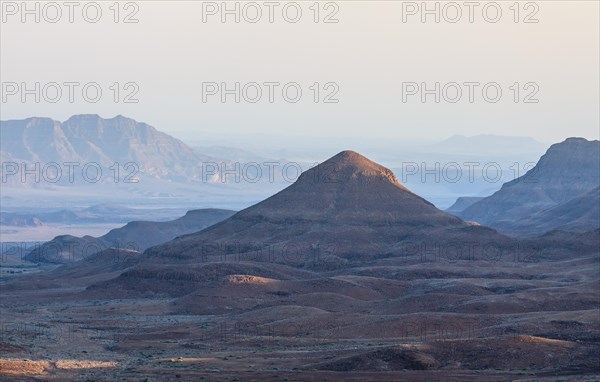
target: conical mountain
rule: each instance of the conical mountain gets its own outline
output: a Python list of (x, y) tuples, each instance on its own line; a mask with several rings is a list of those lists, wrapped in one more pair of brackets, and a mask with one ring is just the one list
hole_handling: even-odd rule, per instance
[(318, 223), (341, 224), (429, 224), (433, 225), (460, 224), (460, 220), (439, 210), (432, 204), (412, 192), (398, 182), (392, 171), (353, 151), (343, 151), (321, 164), (302, 173), (294, 184), (275, 195), (237, 214), (236, 219), (250, 222), (258, 219), (274, 223), (289, 222), (293, 221)]
[(312, 256), (315, 248), (326, 248), (328, 255), (340, 259), (364, 259), (400, 253), (403, 242), (413, 239), (434, 241), (441, 237), (448, 238), (461, 234), (465, 230), (470, 232), (488, 229), (471, 227), (461, 220), (438, 209), (433, 205), (401, 185), (390, 170), (353, 151), (344, 151), (317, 166), (302, 173), (295, 183), (269, 198), (234, 215), (230, 218), (197, 233), (180, 237), (170, 242), (147, 250), (146, 256), (173, 259), (217, 255), (240, 255), (262, 250), (267, 247), (274, 248), (275, 253), (268, 255), (275, 258), (293, 251), (300, 257)]

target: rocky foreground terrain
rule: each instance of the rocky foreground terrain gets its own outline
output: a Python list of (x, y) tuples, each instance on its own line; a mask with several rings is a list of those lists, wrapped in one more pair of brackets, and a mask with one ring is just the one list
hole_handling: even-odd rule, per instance
[(600, 229), (577, 233), (557, 230), (533, 237), (515, 238), (474, 223), (469, 223), (440, 210), (401, 185), (391, 171), (349, 150), (306, 172), (289, 188), (208, 228), (140, 252), (112, 247), (82, 260), (35, 273), (2, 279), (0, 309), (2, 328), (0, 369), (4, 380), (99, 381), (404, 381), (534, 381), (596, 381), (600, 372), (600, 273)]

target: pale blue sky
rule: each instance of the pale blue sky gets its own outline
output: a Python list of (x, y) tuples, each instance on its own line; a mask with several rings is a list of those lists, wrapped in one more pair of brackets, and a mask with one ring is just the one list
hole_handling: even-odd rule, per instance
[[(546, 143), (574, 136), (599, 139), (599, 6), (597, 1), (537, 1), (536, 23), (522, 23), (522, 19), (534, 9), (520, 9), (519, 23), (514, 23), (511, 2), (500, 1), (503, 14), (498, 23), (486, 22), (478, 11), (472, 24), (464, 19), (456, 23), (430, 21), (421, 24), (418, 13), (403, 24), (401, 2), (377, 1), (336, 2), (337, 8), (321, 9), (319, 20), (335, 10), (338, 23), (315, 23), (312, 2), (299, 2), (304, 14), (298, 23), (286, 22), (276, 10), (273, 24), (263, 19), (256, 23), (219, 22), (218, 14), (202, 22), (202, 2), (160, 1), (137, 1), (136, 24), (113, 23), (110, 2), (102, 3), (104, 14), (98, 23), (85, 22), (76, 11), (75, 22), (20, 22), (19, 15), (9, 16), (1, 25), (0, 75), (3, 83), (98, 82), (104, 91), (99, 103), (86, 102), (79, 96), (70, 104), (64, 95), (58, 103), (22, 101), (16, 95), (2, 103), (1, 119), (48, 116), (62, 121), (73, 114), (94, 113), (106, 117), (122, 114), (143, 121), (185, 140), (214, 143), (272, 141), (274, 145), (293, 142), (294, 136), (325, 137), (406, 142), (442, 139), (454, 134), (528, 135)], [(267, 81), (299, 83), (304, 93), (299, 103), (291, 104), (278, 97), (272, 104), (263, 100), (257, 103), (221, 103), (214, 97), (202, 103), (202, 82), (246, 83)], [(402, 103), (402, 83), (497, 82), (504, 93), (499, 103), (488, 103), (479, 96), (470, 104), (465, 97), (457, 103), (419, 102), (418, 95)], [(312, 83), (335, 82), (339, 87), (338, 104), (313, 103)], [(114, 103), (110, 86), (114, 83), (136, 82), (138, 104)], [(521, 99), (534, 88), (521, 89), (519, 104), (513, 101), (514, 92), (509, 88), (515, 83), (537, 83), (539, 104), (525, 104)], [(120, 19), (133, 9), (121, 9)], [(320, 98), (328, 92), (321, 89)], [(121, 90), (120, 99), (128, 92)]]

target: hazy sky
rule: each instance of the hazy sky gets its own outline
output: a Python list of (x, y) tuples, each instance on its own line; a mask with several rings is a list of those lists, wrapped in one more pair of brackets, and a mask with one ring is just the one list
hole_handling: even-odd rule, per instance
[[(512, 1), (481, 2), (472, 10), (473, 22), (469, 22), (469, 8), (439, 2), (440, 22), (436, 24), (433, 13), (422, 22), (421, 2), (363, 1), (318, 2), (318, 16), (313, 1), (275, 2), (273, 8), (257, 3), (239, 2), (240, 23), (230, 14), (222, 24), (221, 2), (155, 1), (122, 2), (117, 16), (111, 2), (99, 2), (102, 14), (98, 22), (92, 23), (97, 8), (83, 1), (73, 10), (74, 23), (69, 23), (69, 9), (61, 5), (62, 17), (55, 23), (48, 22), (57, 18), (56, 10), (40, 1), (40, 23), (29, 14), (23, 24), (21, 2), (2, 1), (0, 72), (3, 85), (2, 120), (42, 116), (63, 120), (74, 114), (93, 113), (106, 117), (122, 114), (150, 124), (187, 141), (240, 145), (264, 140), (269, 144), (293, 144), (296, 136), (396, 142), (443, 139), (453, 134), (528, 135), (545, 142), (559, 141), (570, 135), (599, 139), (599, 1), (551, 1), (521, 2), (517, 13)], [(235, 103), (233, 94), (221, 103), (221, 93), (203, 96), (203, 83), (226, 83), (230, 89), (240, 82), (241, 102)], [(408, 83), (424, 84), (433, 90), (437, 81), (440, 85), (440, 103), (436, 103), (431, 93), (423, 104), (420, 92)], [(92, 103), (82, 97), (82, 86), (94, 82), (103, 90), (98, 102)], [(31, 89), (40, 82), (40, 103), (31, 94), (22, 102), (22, 81)], [(287, 82), (288, 99), (293, 99), (298, 86), (303, 94), (297, 103), (285, 101), (281, 90)], [(249, 83), (258, 83), (263, 96), (255, 104), (247, 101), (256, 97), (256, 85), (247, 85), (244, 100), (243, 87)], [(76, 82), (73, 104), (69, 102), (67, 82)], [(124, 97), (137, 88), (136, 103), (124, 103)], [(269, 102), (267, 82), (275, 82), (273, 103)], [(473, 103), (469, 102), (469, 82), (475, 82)], [(322, 102), (333, 91), (338, 103)], [(63, 93), (56, 103), (48, 102), (57, 98), (55, 81)], [(492, 104), (497, 88), (501, 88), (502, 98)], [(463, 93), (459, 100), (452, 104), (457, 88)], [(293, 23), (298, 7), (302, 12), (299, 22)], [(123, 23), (130, 13), (137, 23)], [(258, 8), (263, 16), (252, 24)], [(96, 84), (87, 87), (93, 99)], [(487, 98), (482, 97), (482, 87), (487, 83)], [(204, 85), (206, 91), (216, 92), (212, 85)], [(273, 9), (273, 23), (269, 22), (269, 9)], [(495, 23), (497, 7), (503, 12)], [(327, 16), (338, 23), (323, 23)], [(113, 84), (118, 82), (119, 94), (115, 94)], [(237, 2), (226, 2), (232, 10)], [(427, 2), (432, 10), (437, 2)]]

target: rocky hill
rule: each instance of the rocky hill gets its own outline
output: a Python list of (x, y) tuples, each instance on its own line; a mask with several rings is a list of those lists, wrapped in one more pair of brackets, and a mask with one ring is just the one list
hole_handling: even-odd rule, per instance
[(218, 209), (200, 209), (190, 211), (184, 216), (174, 220), (161, 222), (143, 221), (133, 221), (122, 227), (111, 230), (106, 234), (97, 238), (89, 236), (79, 237), (68, 235), (57, 236), (52, 240), (34, 248), (24, 259), (36, 262), (67, 263), (84, 259), (93, 258), (98, 252), (110, 248), (118, 248), (140, 252), (149, 247), (164, 243), (181, 235), (187, 234), (201, 230), (234, 215), (235, 211)]

